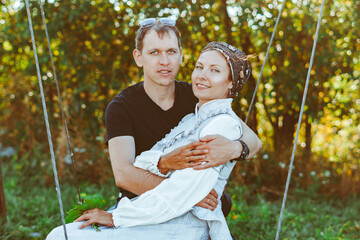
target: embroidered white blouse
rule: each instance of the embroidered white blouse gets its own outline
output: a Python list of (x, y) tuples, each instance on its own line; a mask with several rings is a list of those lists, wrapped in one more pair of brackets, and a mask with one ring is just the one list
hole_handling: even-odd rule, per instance
[[(209, 222), (210, 234), (216, 232), (223, 235), (222, 231), (230, 236), (224, 217), (221, 211), (221, 204), (213, 211), (193, 206), (205, 198), (213, 187), (217, 192), (220, 198), (232, 169), (235, 163), (228, 162), (227, 164), (203, 170), (194, 170), (191, 168), (181, 170), (177, 170), (166, 175), (168, 178), (152, 190), (146, 192), (135, 199), (122, 198), (117, 207), (113, 212), (113, 220), (116, 227), (127, 227), (141, 225), (161, 223), (182, 215), (191, 210), (194, 215)], [(134, 166), (147, 170), (160, 176), (164, 176), (157, 168), (159, 158), (177, 148), (181, 147), (198, 140), (206, 135), (219, 134), (231, 140), (238, 139), (242, 134), (242, 130), (240, 122), (238, 118), (231, 108), (232, 99), (220, 99), (208, 102), (202, 105), (200, 109), (196, 106), (195, 112), (185, 116), (179, 124), (150, 150), (142, 153), (135, 159)], [(215, 225), (210, 222), (215, 220)]]

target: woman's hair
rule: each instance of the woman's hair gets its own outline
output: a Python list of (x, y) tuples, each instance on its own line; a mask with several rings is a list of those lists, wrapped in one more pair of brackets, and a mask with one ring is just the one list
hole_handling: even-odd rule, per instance
[(251, 72), (251, 68), (246, 55), (243, 51), (235, 47), (224, 42), (210, 42), (202, 51), (201, 53), (211, 50), (215, 50), (221, 53), (225, 58), (230, 68), (231, 75), (231, 79), (234, 87), (230, 88), (229, 97), (236, 97), (243, 87), (250, 76)]

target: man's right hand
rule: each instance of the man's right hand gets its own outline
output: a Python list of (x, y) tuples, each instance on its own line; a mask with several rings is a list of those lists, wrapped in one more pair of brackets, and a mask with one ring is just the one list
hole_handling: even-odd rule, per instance
[(202, 142), (193, 142), (183, 147), (176, 149), (169, 153), (161, 157), (158, 164), (158, 167), (162, 174), (166, 174), (171, 170), (178, 170), (197, 166), (202, 164), (202, 160), (206, 159), (206, 154), (208, 153), (208, 149), (195, 150), (195, 148), (205, 144), (207, 144)]
[(208, 209), (212, 211), (214, 211), (218, 204), (217, 197), (218, 199), (218, 195), (214, 189), (212, 189), (210, 193), (202, 200), (197, 204), (194, 206), (196, 206)]

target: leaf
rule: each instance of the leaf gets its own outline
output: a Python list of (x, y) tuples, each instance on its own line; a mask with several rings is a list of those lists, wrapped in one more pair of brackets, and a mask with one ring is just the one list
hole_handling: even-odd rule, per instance
[(68, 213), (67, 211), (67, 216), (65, 218), (65, 222), (67, 223), (71, 223), (75, 220), (82, 215), (83, 211), (76, 209), (71, 209)]
[[(82, 215), (85, 211), (97, 208), (101, 209), (104, 205), (106, 202), (104, 198), (100, 195), (98, 194), (90, 195), (82, 194), (82, 196), (84, 196), (82, 204), (76, 204), (72, 209), (67, 212), (67, 216), (65, 218), (65, 222), (67, 223), (71, 223)], [(100, 230), (95, 228), (97, 231)]]

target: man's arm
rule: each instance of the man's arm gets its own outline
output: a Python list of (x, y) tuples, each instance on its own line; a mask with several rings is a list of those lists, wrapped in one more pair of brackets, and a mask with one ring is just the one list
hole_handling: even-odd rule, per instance
[[(240, 157), (243, 147), (239, 141), (231, 141), (224, 137), (217, 135), (210, 135), (205, 137), (199, 140), (208, 144), (200, 146), (200, 147), (196, 149), (201, 149), (205, 148), (209, 149), (209, 153), (207, 155), (205, 159), (206, 163), (193, 168), (197, 170), (205, 169), (209, 167), (219, 166), (219, 165), (227, 163), (229, 161)], [(256, 134), (240, 119), (241, 124), (243, 131), (243, 133), (240, 139), (245, 142), (249, 149), (249, 154), (247, 159), (250, 159), (260, 151), (262, 147), (262, 143)]]
[(162, 182), (164, 178), (154, 175), (149, 172), (135, 167), (133, 164), (135, 157), (135, 144), (133, 136), (118, 136), (120, 137), (115, 137), (109, 140), (108, 144), (111, 163), (112, 168), (115, 180), (116, 186), (122, 188), (131, 192), (135, 194), (139, 195), (145, 192), (154, 188)]
[[(239, 141), (232, 141), (223, 136), (217, 135), (211, 135), (203, 137), (199, 140), (207, 144), (200, 145), (195, 148), (194, 152), (198, 150), (207, 150), (206, 158), (199, 157), (195, 162), (199, 163), (206, 162), (203, 164), (199, 164), (193, 167), (198, 170), (221, 165), (226, 163), (231, 160), (239, 158), (243, 148)], [(251, 158), (261, 150), (262, 144), (260, 140), (256, 134), (240, 119), (242, 130), (243, 128), (243, 133), (240, 139), (245, 142), (249, 149), (249, 154), (247, 160)], [(158, 165), (161, 171), (161, 167), (166, 165), (168, 169), (172, 169), (173, 165), (171, 165), (172, 159), (171, 152), (161, 158)], [(187, 161), (185, 158), (183, 161)]]
[[(246, 143), (249, 148), (249, 154), (247, 158), (248, 159), (249, 159), (255, 156), (262, 148), (262, 143), (261, 141), (255, 133), (240, 119), (241, 125), (243, 129), (243, 135), (239, 138)], [(236, 158), (240, 156), (241, 150), (242, 152), (242, 146), (239, 148), (241, 149), (238, 153)], [(236, 143), (238, 146), (239, 144), (241, 145), (237, 140)]]

